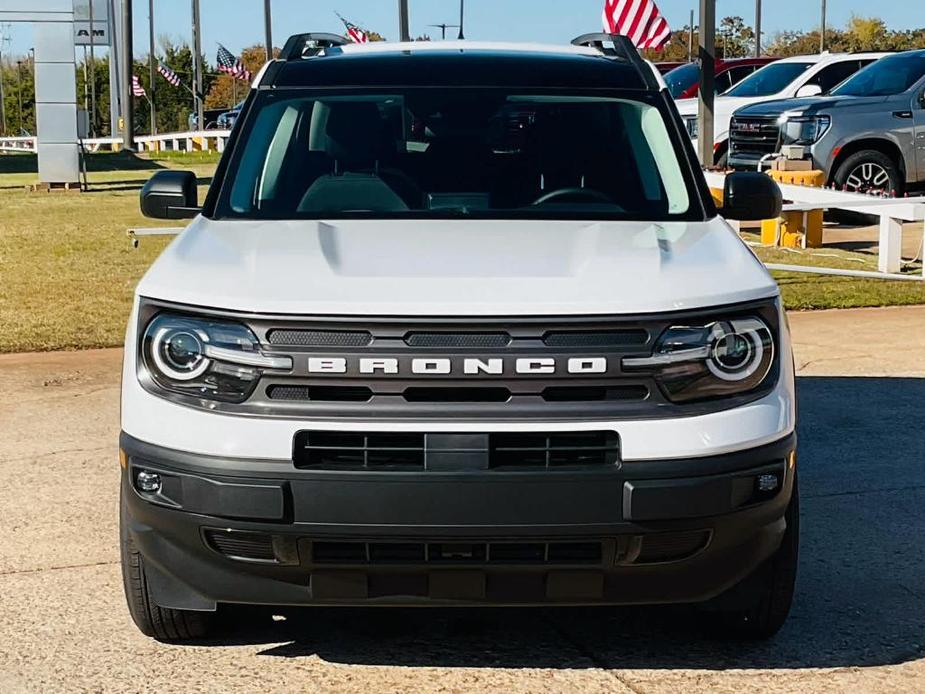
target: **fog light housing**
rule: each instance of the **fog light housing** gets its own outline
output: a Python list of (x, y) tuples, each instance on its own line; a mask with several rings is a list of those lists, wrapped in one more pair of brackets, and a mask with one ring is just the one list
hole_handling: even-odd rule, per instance
[(136, 486), (139, 491), (152, 494), (159, 493), (162, 487), (162, 481), (160, 475), (156, 473), (143, 470), (137, 473), (136, 478)]
[(776, 492), (780, 486), (780, 480), (777, 474), (761, 474), (756, 479), (756, 486), (759, 493), (766, 494)]

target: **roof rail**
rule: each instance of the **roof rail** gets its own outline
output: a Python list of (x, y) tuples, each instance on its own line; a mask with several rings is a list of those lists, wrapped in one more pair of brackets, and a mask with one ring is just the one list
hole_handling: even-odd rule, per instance
[(628, 36), (608, 33), (587, 33), (572, 40), (571, 45), (588, 47), (597, 49), (605, 56), (627, 61), (634, 66), (648, 89), (659, 91), (660, 86), (648, 64), (641, 56)]
[(316, 55), (325, 49), (347, 45), (351, 43), (349, 39), (341, 35), (330, 33), (304, 33), (293, 35), (288, 39), (279, 56), (281, 60), (287, 61), (298, 60)]

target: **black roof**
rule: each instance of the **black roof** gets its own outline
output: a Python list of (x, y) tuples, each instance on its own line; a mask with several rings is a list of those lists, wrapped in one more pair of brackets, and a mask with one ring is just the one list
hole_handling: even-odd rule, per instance
[(382, 52), (342, 51), (334, 48), (319, 56), (275, 63), (264, 81), (264, 86), (289, 87), (413, 87), (428, 86), (557, 88), (646, 90), (647, 86), (636, 64), (620, 58), (580, 53), (478, 49), (462, 49)]

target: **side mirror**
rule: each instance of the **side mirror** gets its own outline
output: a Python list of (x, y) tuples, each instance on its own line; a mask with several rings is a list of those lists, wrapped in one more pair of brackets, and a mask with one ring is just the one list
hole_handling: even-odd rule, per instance
[(819, 85), (811, 84), (807, 84), (798, 89), (795, 95), (796, 98), (811, 97), (818, 96), (823, 94), (823, 89)]
[(141, 211), (147, 217), (158, 219), (183, 219), (192, 218), (199, 214), (201, 210), (198, 205), (197, 177), (193, 172), (167, 170), (155, 173), (142, 188), (140, 196)]
[(724, 205), (719, 214), (727, 219), (741, 221), (755, 221), (778, 218), (781, 214), (783, 203), (782, 193), (776, 182), (764, 173), (754, 172), (736, 172), (728, 175), (725, 180), (724, 191)]

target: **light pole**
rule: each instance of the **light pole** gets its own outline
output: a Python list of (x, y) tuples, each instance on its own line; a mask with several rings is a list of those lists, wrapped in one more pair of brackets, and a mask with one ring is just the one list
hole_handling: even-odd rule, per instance
[(703, 167), (713, 167), (714, 143), (715, 51), (715, 0), (700, 0), (699, 55), (701, 71), (701, 84), (699, 92), (698, 123), (698, 151)]
[(464, 0), (460, 0), (460, 10), (459, 31), (458, 40), (465, 40), (464, 31)]
[(95, 37), (94, 26), (95, 28), (94, 17), (93, 0), (89, 0), (88, 4), (89, 18), (89, 45), (90, 67), (89, 71), (91, 100), (89, 125), (91, 138), (96, 136), (96, 96), (95, 73), (95, 58), (94, 41)]
[(399, 0), (399, 21), (400, 41), (405, 42), (410, 41), (409, 17), (408, 0)]
[(121, 83), (123, 114), (123, 147), (125, 151), (131, 152), (135, 150), (134, 133), (134, 105), (132, 89), (132, 76), (134, 72), (133, 59), (133, 31), (132, 0), (122, 0), (121, 8), (122, 12), (122, 51), (123, 79)]
[(266, 60), (269, 61), (273, 59), (272, 19), (271, 8), (271, 0), (265, 0), (264, 3), (265, 39), (266, 51)]
[(825, 51), (827, 9), (826, 4), (826, 0), (821, 0), (821, 18), (820, 41), (820, 54)]
[(5, 135), (7, 129), (5, 111), (5, 103), (3, 79), (3, 75), (2, 46), (3, 36), (0, 34), (0, 135)]
[(442, 32), (442, 40), (446, 40), (446, 32), (448, 28), (458, 28), (460, 25), (455, 25), (444, 23), (439, 24), (433, 24), (428, 26), (435, 28), (440, 28)]
[(19, 133), (21, 136), (24, 131), (23, 109), (22, 94), (22, 60), (16, 60), (17, 70), (17, 81), (18, 103), (19, 127)]
[(761, 39), (762, 8), (762, 0), (756, 0), (755, 23), (755, 57), (760, 57), (762, 52)]

